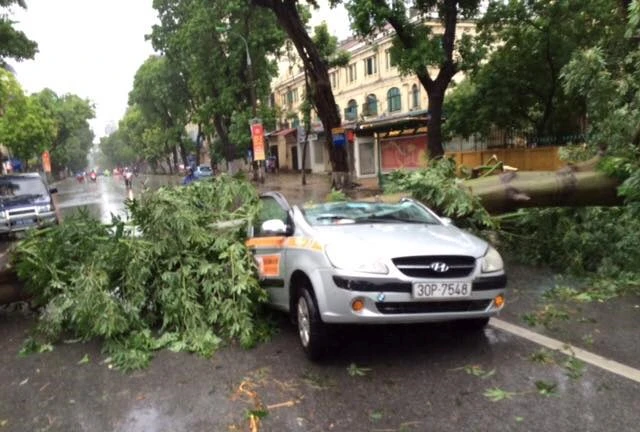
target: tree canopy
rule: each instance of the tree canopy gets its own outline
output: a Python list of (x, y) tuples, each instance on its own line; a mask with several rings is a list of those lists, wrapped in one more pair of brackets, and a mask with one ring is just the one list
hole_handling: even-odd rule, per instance
[(89, 125), (88, 120), (94, 117), (94, 108), (90, 102), (72, 94), (59, 96), (49, 88), (27, 96), (15, 77), (9, 72), (0, 69), (0, 104), (2, 108), (2, 116), (0, 116), (0, 141), (8, 148), (12, 155), (26, 162), (37, 160), (45, 150), (51, 151), (52, 167), (56, 170), (67, 168), (75, 170), (85, 167), (87, 163), (87, 157), (94, 137)]
[(250, 145), (249, 119), (255, 115), (273, 124), (274, 115), (266, 102), (270, 93), (270, 81), (277, 73), (276, 58), (284, 42), (284, 35), (272, 15), (261, 13), (248, 3), (236, 1), (174, 0), (154, 0), (154, 7), (158, 12), (160, 24), (155, 26), (150, 35), (154, 48), (161, 52), (184, 79), (190, 95), (189, 119), (201, 127), (202, 132), (212, 140), (214, 131), (220, 144), (220, 151), (228, 161), (245, 154)]
[(15, 22), (11, 20), (9, 13), (7, 11), (11, 6), (15, 5), (26, 9), (26, 3), (22, 0), (0, 0), (0, 67), (7, 68), (7, 59), (13, 59), (19, 61), (27, 59), (33, 59), (38, 50), (37, 43), (29, 39), (24, 32), (17, 30), (14, 26)]
[(415, 1), (357, 0), (346, 0), (345, 4), (351, 16), (353, 28), (359, 36), (366, 37), (390, 27), (395, 31), (393, 47), (391, 54), (403, 74), (415, 74), (428, 95), (428, 149), (430, 157), (437, 157), (445, 154), (442, 142), (442, 128), (444, 96), (454, 76), (459, 72), (471, 69), (480, 59), (483, 51), (474, 49), (472, 32), (457, 35), (459, 20), (477, 17), (480, 0), (427, 0)]
[(562, 85), (561, 71), (577, 50), (597, 44), (602, 36), (609, 32), (612, 40), (621, 39), (624, 29), (613, 0), (597, 0), (586, 2), (578, 0), (544, 0), (535, 2), (523, 1), (491, 2), (484, 16), (479, 21), (477, 43), (484, 47), (494, 47), (487, 55), (487, 61), (473, 67), (466, 82), (458, 87), (447, 102), (447, 131), (466, 136), (475, 133), (485, 135), (492, 129), (527, 131), (538, 136), (554, 137), (585, 131), (586, 99), (577, 92), (567, 92)]

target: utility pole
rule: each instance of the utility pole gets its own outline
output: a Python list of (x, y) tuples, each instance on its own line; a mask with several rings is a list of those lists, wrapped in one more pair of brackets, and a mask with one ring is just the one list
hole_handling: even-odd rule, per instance
[[(258, 122), (257, 115), (257, 101), (253, 67), (247, 41), (243, 36), (237, 33), (233, 33), (241, 38), (244, 43), (246, 51), (246, 56), (247, 68), (249, 83), (250, 96), (252, 109), (252, 117), (250, 124)], [(265, 180), (264, 167), (263, 161), (259, 160), (255, 161), (255, 154), (254, 152), (252, 163), (255, 163), (257, 167), (257, 179), (260, 183), (264, 183)], [(254, 180), (256, 180), (256, 173), (254, 170)]]
[[(248, 44), (246, 38), (239, 33), (231, 31), (226, 27), (216, 27), (217, 32), (226, 32), (238, 36), (244, 44), (246, 52), (247, 74), (249, 82), (249, 86), (252, 111), (252, 118), (249, 123), (251, 127), (254, 123), (258, 123), (260, 119), (257, 119), (257, 101), (253, 67)], [(255, 161), (255, 151), (254, 153), (252, 162), (257, 164), (257, 178), (262, 184), (265, 181), (264, 168), (262, 161)], [(256, 173), (254, 169), (254, 180), (256, 180)]]

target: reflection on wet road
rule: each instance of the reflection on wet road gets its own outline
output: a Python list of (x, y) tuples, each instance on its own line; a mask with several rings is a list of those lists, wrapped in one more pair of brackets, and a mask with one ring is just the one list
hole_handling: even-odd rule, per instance
[(57, 184), (58, 192), (54, 198), (62, 219), (67, 216), (83, 208), (95, 217), (106, 223), (111, 221), (112, 214), (126, 218), (125, 200), (134, 198), (145, 187), (156, 189), (164, 185), (178, 184), (179, 178), (170, 176), (141, 176), (134, 178), (133, 189), (128, 191), (121, 176), (106, 177), (100, 176), (95, 183), (89, 182), (79, 183), (73, 178), (63, 180)]
[[(89, 182), (79, 183), (73, 178), (66, 179), (56, 184), (58, 191), (54, 199), (62, 219), (82, 208), (86, 209), (92, 215), (107, 223), (111, 221), (111, 214), (126, 217), (125, 204), (126, 199), (132, 199), (142, 191), (145, 187), (154, 190), (162, 186), (181, 184), (181, 177), (165, 175), (141, 175), (134, 178), (133, 189), (128, 191), (121, 176), (106, 177), (100, 176), (95, 183)], [(268, 176), (265, 184), (259, 185), (259, 191), (281, 191), (292, 204), (298, 204), (308, 201), (322, 201), (330, 189), (327, 176), (309, 176), (307, 185), (301, 186), (299, 175)]]

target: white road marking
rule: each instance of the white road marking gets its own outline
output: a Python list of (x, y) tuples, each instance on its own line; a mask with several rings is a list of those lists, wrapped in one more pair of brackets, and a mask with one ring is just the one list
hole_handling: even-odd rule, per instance
[(569, 356), (573, 356), (582, 361), (634, 381), (640, 383), (640, 370), (631, 367), (593, 353), (560, 341), (537, 333), (496, 318), (491, 318), (490, 325), (495, 328), (515, 335), (524, 338), (547, 348), (561, 352)]

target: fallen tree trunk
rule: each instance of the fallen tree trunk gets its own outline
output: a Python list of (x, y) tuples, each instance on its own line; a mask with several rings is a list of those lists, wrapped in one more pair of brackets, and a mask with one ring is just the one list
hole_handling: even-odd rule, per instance
[(500, 175), (481, 178), (465, 181), (464, 184), (474, 196), (480, 198), (482, 204), (489, 213), (496, 214), (513, 211), (519, 208), (532, 207), (552, 207), (613, 206), (620, 205), (624, 203), (617, 193), (618, 181), (598, 171), (578, 171), (569, 168), (551, 172), (508, 172)]
[(15, 302), (28, 300), (30, 296), (26, 291), (23, 283), (18, 278), (16, 273), (11, 269), (3, 268), (0, 272), (0, 305), (6, 305)]
[[(579, 164), (571, 164), (556, 171), (508, 171), (498, 175), (492, 175), (466, 180), (460, 184), (475, 197), (479, 198), (484, 208), (491, 214), (498, 214), (511, 212), (519, 208), (540, 207), (618, 206), (623, 204), (623, 200), (618, 196), (617, 189), (620, 183), (617, 179), (608, 176), (596, 169), (602, 157), (599, 156)], [(409, 191), (373, 197), (368, 199), (386, 202), (395, 202), (401, 197), (410, 195)]]

